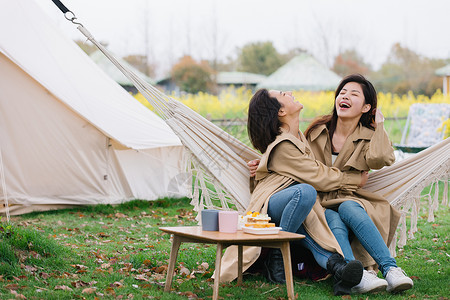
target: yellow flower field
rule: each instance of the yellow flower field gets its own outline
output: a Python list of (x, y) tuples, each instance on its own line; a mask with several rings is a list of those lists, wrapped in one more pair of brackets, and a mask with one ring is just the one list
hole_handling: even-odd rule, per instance
[[(187, 94), (179, 96), (171, 95), (170, 96), (180, 101), (200, 114), (210, 119), (245, 119), (247, 114), (248, 102), (252, 95), (252, 91), (244, 88), (230, 88), (223, 91), (218, 95), (212, 95), (204, 93), (194, 94)], [(414, 103), (450, 103), (450, 96), (445, 97), (439, 89), (432, 97), (421, 95), (415, 95), (411, 92), (404, 95), (400, 95), (388, 93), (378, 93), (378, 106), (387, 118), (402, 118), (408, 115), (409, 106)], [(334, 102), (334, 92), (319, 92), (297, 91), (292, 94), (304, 105), (304, 109), (301, 115), (302, 119), (311, 119), (317, 116), (330, 113)], [(148, 107), (151, 107), (140, 93), (134, 96), (142, 103)], [(446, 126), (447, 136), (450, 135), (450, 126)], [(446, 123), (450, 123), (449, 119)]]

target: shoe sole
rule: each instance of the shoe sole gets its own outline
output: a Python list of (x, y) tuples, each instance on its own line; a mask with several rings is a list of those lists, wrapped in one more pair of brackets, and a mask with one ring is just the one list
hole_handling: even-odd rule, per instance
[(368, 289), (364, 289), (358, 290), (352, 289), (352, 293), (355, 294), (373, 293), (384, 291), (386, 291), (387, 285), (388, 284), (381, 284), (383, 285), (376, 286)]
[(413, 286), (413, 284), (409, 283), (403, 283), (396, 286), (391, 289), (389, 289), (389, 286), (386, 290), (387, 292), (396, 293), (398, 293), (412, 288)]

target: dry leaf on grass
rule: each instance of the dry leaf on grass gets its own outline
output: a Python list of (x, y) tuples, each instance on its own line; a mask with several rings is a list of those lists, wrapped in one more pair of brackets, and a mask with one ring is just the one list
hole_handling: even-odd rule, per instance
[(12, 294), (14, 295), (16, 299), (28, 299), (23, 295), (18, 293), (14, 290), (11, 290), (11, 294)]
[(183, 275), (186, 276), (190, 274), (189, 268), (188, 270), (186, 267), (181, 267), (179, 273), (179, 275)]
[(89, 294), (91, 294), (95, 292), (97, 288), (93, 287), (89, 287), (91, 288), (86, 288), (82, 290), (82, 293)]
[(56, 287), (53, 289), (58, 290), (72, 291), (73, 289), (65, 285), (61, 285), (59, 286), (54, 286)]
[(146, 277), (146, 275), (142, 274), (139, 275), (136, 275), (134, 278), (137, 280), (145, 281), (149, 281)]

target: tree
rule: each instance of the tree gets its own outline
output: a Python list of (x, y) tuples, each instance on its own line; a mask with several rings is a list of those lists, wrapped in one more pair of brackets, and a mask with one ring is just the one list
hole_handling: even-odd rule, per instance
[(211, 69), (206, 61), (197, 62), (190, 56), (186, 55), (180, 59), (178, 63), (174, 65), (171, 71), (171, 75), (174, 81), (180, 88), (180, 89), (189, 93), (208, 92), (212, 92), (214, 89), (214, 85), (212, 79), (213, 70)]
[(405, 47), (402, 47), (398, 42), (392, 46), (386, 62), (382, 66), (379, 71), (375, 72), (370, 76), (379, 91), (398, 93), (403, 94), (412, 91), (416, 94), (423, 94), (431, 96), (437, 89), (441, 87), (441, 79), (433, 73), (436, 69), (445, 65), (445, 60), (439, 59), (431, 59), (424, 57)]
[(334, 72), (343, 77), (347, 75), (352, 74), (358, 73), (363, 75), (367, 75), (371, 69), (370, 65), (366, 64), (361, 56), (357, 52), (356, 50), (352, 49), (351, 50), (347, 50), (341, 53), (335, 57), (334, 63), (332, 69)]
[(129, 55), (125, 57), (122, 58), (126, 61), (140, 71), (150, 77), (154, 77), (155, 75), (155, 69), (156, 69), (155, 65), (152, 65), (148, 63), (148, 59), (146, 55)]
[(287, 61), (280, 55), (274, 47), (272, 42), (258, 42), (256, 43), (251, 43), (244, 46), (240, 51), (238, 58), (238, 71), (269, 75), (275, 71), (280, 67)]

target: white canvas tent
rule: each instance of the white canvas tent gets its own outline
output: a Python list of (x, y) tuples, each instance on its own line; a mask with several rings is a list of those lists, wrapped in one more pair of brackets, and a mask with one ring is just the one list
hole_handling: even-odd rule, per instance
[(12, 215), (37, 210), (55, 209), (68, 206), (104, 203), (115, 204), (134, 199), (154, 200), (166, 196), (186, 196), (187, 190), (176, 181), (184, 171), (184, 150), (178, 138), (162, 120), (138, 102), (102, 71), (71, 41), (58, 32), (38, 6), (31, 0), (0, 0), (0, 213), (5, 214), (7, 201)]

